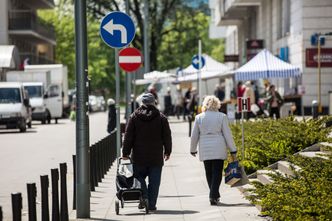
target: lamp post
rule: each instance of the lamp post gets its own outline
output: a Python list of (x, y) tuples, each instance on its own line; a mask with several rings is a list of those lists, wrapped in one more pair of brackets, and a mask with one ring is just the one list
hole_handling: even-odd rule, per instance
[(324, 34), (320, 33), (317, 34), (318, 43), (317, 47), (318, 51), (317, 57), (318, 69), (318, 113), (322, 113), (321, 95), (321, 39), (322, 37), (331, 36), (332, 34), (332, 32), (329, 32)]

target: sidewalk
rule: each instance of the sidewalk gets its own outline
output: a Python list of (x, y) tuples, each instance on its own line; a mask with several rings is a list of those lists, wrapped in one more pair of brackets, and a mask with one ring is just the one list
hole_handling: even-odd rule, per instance
[[(116, 168), (114, 165), (103, 181), (91, 196), (91, 220), (156, 220), (216, 220), (221, 221), (226, 220), (231, 221), (264, 220), (264, 218), (258, 216), (259, 211), (246, 200), (237, 188), (231, 188), (223, 183), (221, 186), (221, 206), (210, 206), (208, 195), (208, 188), (205, 177), (203, 165), (197, 158), (192, 157), (189, 153), (190, 140), (188, 136), (188, 124), (171, 118), (170, 120), (173, 138), (173, 152), (169, 161), (165, 163), (162, 174), (162, 181), (157, 206), (158, 210), (145, 216), (144, 211), (139, 211), (136, 204), (126, 204), (122, 210), (120, 207), (120, 215), (115, 215), (115, 178)], [(75, 218), (74, 211), (70, 217)]]

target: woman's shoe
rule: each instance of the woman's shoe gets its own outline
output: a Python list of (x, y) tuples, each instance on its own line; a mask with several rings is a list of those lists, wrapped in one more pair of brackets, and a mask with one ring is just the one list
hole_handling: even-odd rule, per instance
[(210, 199), (210, 205), (218, 205), (219, 201), (219, 199)]

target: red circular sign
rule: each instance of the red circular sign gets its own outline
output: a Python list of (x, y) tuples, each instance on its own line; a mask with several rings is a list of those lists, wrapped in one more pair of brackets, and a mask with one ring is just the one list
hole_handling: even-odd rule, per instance
[(119, 64), (121, 68), (125, 71), (130, 72), (132, 72), (136, 70), (141, 66), (142, 62), (142, 57), (141, 53), (138, 49), (134, 48), (124, 48), (126, 49), (122, 49), (119, 53)]

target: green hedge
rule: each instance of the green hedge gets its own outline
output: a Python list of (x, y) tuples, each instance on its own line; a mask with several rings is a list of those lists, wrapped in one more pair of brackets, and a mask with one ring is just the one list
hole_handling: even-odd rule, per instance
[[(331, 133), (331, 128), (325, 128), (325, 122), (332, 119), (331, 115), (330, 117), (325, 117), (318, 120), (313, 120), (299, 121), (292, 117), (283, 119), (276, 120), (266, 119), (254, 121), (249, 121), (244, 123), (245, 137), (245, 159), (240, 162), (244, 167), (247, 173), (248, 174), (252, 173), (271, 164), (287, 157), (301, 150), (318, 142), (327, 141), (327, 136), (330, 131)], [(237, 156), (241, 159), (241, 124), (231, 125), (232, 132), (237, 146), (239, 150)]]
[(292, 156), (288, 159), (295, 165), (300, 166), (301, 170), (297, 171), (294, 171), (295, 175), (294, 177), (285, 177), (280, 174), (271, 175), (275, 182), (267, 185), (263, 185), (257, 182), (254, 182), (255, 189), (250, 190), (253, 194), (247, 198), (254, 203), (262, 206), (262, 214), (270, 216), (275, 220), (285, 220), (293, 221), (297, 220), (302, 221), (311, 220), (315, 221), (332, 220), (332, 152), (330, 152), (328, 161), (320, 158), (308, 158), (299, 156)]

